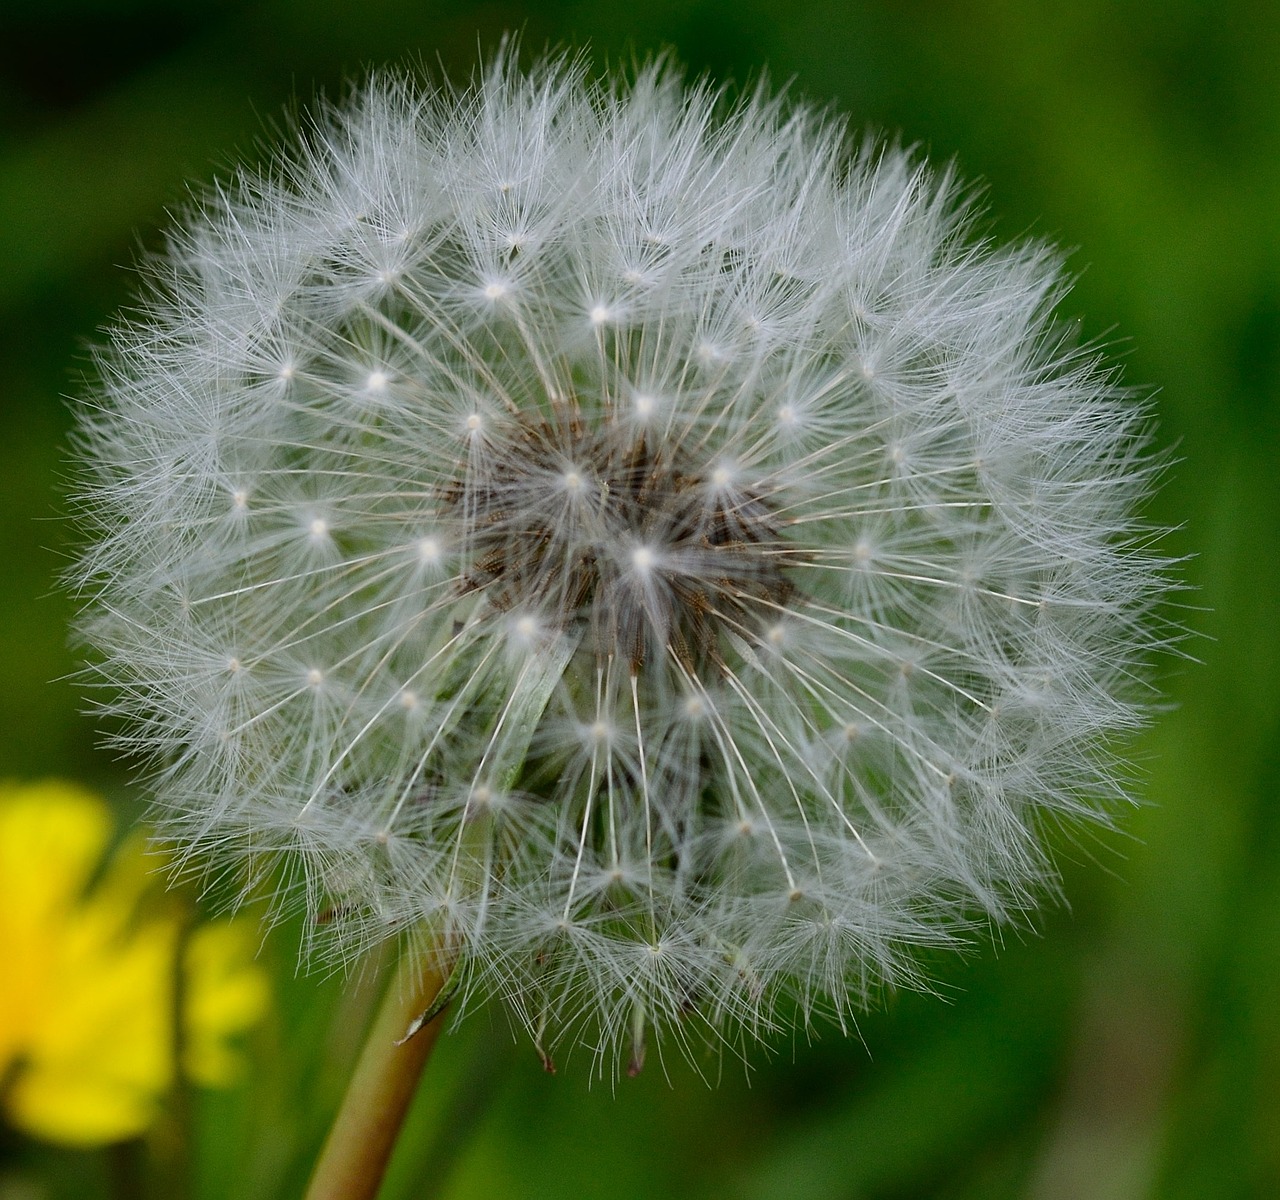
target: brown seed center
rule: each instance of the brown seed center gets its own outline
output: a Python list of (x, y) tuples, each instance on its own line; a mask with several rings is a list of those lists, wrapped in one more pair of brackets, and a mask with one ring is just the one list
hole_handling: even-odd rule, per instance
[(444, 509), (459, 525), (458, 538), (469, 563), (463, 577), (463, 591), (483, 590), (497, 611), (526, 611), (562, 630), (585, 627), (599, 656), (626, 657), (635, 671), (656, 655), (671, 654), (689, 670), (723, 662), (724, 642), (735, 635), (755, 641), (764, 622), (772, 623), (793, 589), (785, 574), (789, 554), (762, 488), (736, 483), (724, 465), (698, 465), (674, 438), (660, 439), (620, 426), (605, 415), (596, 428), (588, 427), (578, 414), (557, 409), (498, 430), (444, 494)]

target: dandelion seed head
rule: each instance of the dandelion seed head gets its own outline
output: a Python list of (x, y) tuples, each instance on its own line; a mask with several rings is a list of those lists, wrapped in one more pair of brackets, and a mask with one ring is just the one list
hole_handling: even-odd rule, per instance
[(125, 749), (148, 756), (160, 820), (179, 852), (256, 878), (282, 863), (279, 902), (306, 908), (319, 944), (342, 957), (411, 929), (460, 955), (467, 997), (502, 996), (544, 1052), (576, 1044), (637, 1069), (654, 1038), (688, 1047), (694, 1025), (729, 1043), (774, 1032), (783, 1012), (846, 1020), (882, 983), (918, 982), (917, 951), (960, 939), (975, 919), (1016, 920), (1053, 876), (1040, 833), (1051, 820), (1108, 820), (1128, 792), (1114, 746), (1144, 720), (1145, 661), (1171, 636), (1151, 620), (1170, 575), (1137, 511), (1156, 473), (1144, 410), (1054, 320), (1064, 285), (1054, 254), (1040, 244), (976, 245), (960, 185), (900, 149), (852, 146), (833, 121), (756, 91), (736, 103), (658, 63), (623, 81), (591, 82), (580, 62), (549, 59), (525, 73), (503, 54), (466, 88), (432, 90), (386, 75), (319, 117), (277, 168), (228, 183), (179, 229), (141, 321), (119, 325), (102, 355), (101, 386), (80, 413), (88, 544), (74, 581), (87, 600), (81, 626)]

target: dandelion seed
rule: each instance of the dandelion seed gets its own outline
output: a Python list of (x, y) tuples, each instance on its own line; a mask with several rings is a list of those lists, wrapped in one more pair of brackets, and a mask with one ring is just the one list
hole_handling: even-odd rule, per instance
[[(627, 83), (590, 83), (577, 64), (553, 59), (524, 74), (504, 55), (469, 88), (441, 96), (385, 76), (322, 117), (291, 165), (228, 184), (179, 230), (140, 323), (121, 323), (103, 355), (102, 386), (80, 417), (91, 541), (75, 580), (88, 598), (82, 625), (126, 749), (150, 753), (164, 828), (186, 856), (284, 859), (314, 926), (342, 955), (423, 927), (461, 957), (465, 995), (506, 997), (544, 1055), (581, 1040), (631, 1070), (666, 1037), (685, 1048), (691, 1021), (728, 1040), (769, 1031), (780, 1009), (844, 1020), (879, 982), (913, 981), (918, 947), (958, 940), (975, 918), (1014, 919), (1052, 875), (1039, 832), (1053, 818), (1106, 820), (1126, 794), (1113, 746), (1142, 722), (1144, 661), (1166, 636), (1149, 622), (1169, 575), (1136, 511), (1154, 476), (1145, 415), (1088, 348), (1073, 347), (1051, 311), (1065, 287), (1053, 252), (1036, 243), (975, 246), (960, 186), (897, 148), (852, 147), (832, 121), (756, 92), (735, 104), (657, 64)], [(386, 402), (352, 405), (353, 380)]]

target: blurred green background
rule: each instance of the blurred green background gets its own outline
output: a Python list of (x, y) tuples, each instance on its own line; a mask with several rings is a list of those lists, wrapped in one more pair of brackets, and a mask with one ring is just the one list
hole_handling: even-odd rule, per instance
[[(1150, 510), (1186, 563), (1192, 660), (1160, 664), (1170, 708), (1137, 746), (1146, 804), (1116, 834), (1062, 846), (1067, 905), (966, 960), (936, 963), (937, 996), (895, 996), (847, 1041), (831, 1029), (709, 1068), (720, 1084), (709, 1089), (683, 1064), (654, 1062), (638, 1080), (589, 1084), (589, 1052), (551, 1078), (498, 1014), (475, 1014), (441, 1046), (386, 1190), (387, 1197), (779, 1197), (788, 1200), (1259, 1198), (1280, 1196), (1280, 500), (1280, 10), (1272, 0), (979, 1), (869, 0), (546, 0), (539, 4), (421, 0), (47, 0), (41, 8), (7, 3), (0, 17), (0, 720), (0, 777), (67, 776), (97, 784), (131, 807), (124, 770), (96, 749), (64, 634), (71, 607), (54, 582), (71, 542), (62, 514), (67, 404), (96, 330), (132, 296), (128, 266), (184, 197), (184, 180), (208, 180), (235, 160), (258, 158), (278, 113), (377, 64), (415, 59), (462, 74), (507, 30), (523, 30), (525, 46), (588, 45), (602, 62), (670, 46), (689, 68), (742, 82), (764, 68), (803, 95), (923, 148), (985, 184), (995, 238), (1042, 235), (1068, 248), (1078, 283), (1063, 309), (1120, 358), (1127, 383), (1155, 392), (1160, 442), (1180, 459)], [(275, 933), (263, 952), (279, 976), (278, 1012), (252, 1043), (253, 1080), (198, 1102), (198, 1197), (296, 1196), (341, 1084), (361, 1003), (336, 979), (294, 978), (295, 930)], [(109, 1196), (119, 1166), (112, 1152), (70, 1153), (0, 1134), (0, 1198)]]

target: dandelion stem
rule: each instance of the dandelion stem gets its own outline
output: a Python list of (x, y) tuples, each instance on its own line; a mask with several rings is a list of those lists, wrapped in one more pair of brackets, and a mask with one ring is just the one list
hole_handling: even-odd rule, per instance
[(319, 1158), (305, 1200), (370, 1200), (377, 1195), (400, 1129), (443, 1022), (443, 1010), (406, 1038), (414, 1023), (429, 1010), (449, 980), (450, 966), (436, 959), (406, 951), (372, 1024), (349, 1086)]

